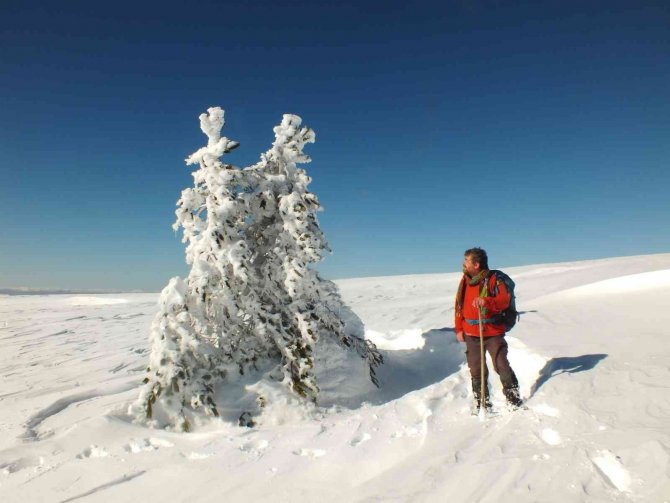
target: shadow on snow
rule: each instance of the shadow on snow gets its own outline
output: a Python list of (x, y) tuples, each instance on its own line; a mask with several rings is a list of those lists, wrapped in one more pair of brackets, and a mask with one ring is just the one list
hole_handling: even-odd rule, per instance
[(530, 398), (539, 390), (539, 388), (551, 378), (564, 373), (576, 373), (591, 370), (602, 360), (608, 356), (607, 354), (593, 354), (574, 357), (563, 357), (553, 358), (546, 363), (544, 367), (540, 370), (538, 379), (533, 385), (531, 389)]
[(459, 344), (453, 334), (454, 329), (446, 327), (425, 332), (421, 335), (425, 342), (423, 347), (419, 349), (403, 350), (381, 350), (384, 357), (384, 364), (377, 369), (377, 376), (381, 387), (358, 395), (323, 397), (319, 404), (325, 406), (338, 405), (354, 409), (359, 407), (365, 402), (376, 405), (386, 403), (399, 398), (411, 392), (424, 388), (440, 381), (453, 374), (458, 372), (465, 360), (464, 347)]

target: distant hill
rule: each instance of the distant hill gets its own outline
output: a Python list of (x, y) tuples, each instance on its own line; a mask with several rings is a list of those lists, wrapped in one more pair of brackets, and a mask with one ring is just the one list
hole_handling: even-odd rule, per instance
[(148, 293), (141, 290), (133, 290), (129, 291), (125, 290), (99, 289), (86, 290), (84, 289), (50, 289), (28, 288), (0, 288), (0, 295), (47, 295), (70, 294), (107, 294), (130, 293)]

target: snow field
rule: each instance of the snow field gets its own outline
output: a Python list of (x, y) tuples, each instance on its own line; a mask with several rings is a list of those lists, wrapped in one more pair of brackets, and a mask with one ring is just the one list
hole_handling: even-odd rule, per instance
[(156, 294), (102, 295), (84, 305), (70, 296), (0, 297), (0, 374), (3, 384), (0, 394), (0, 501), (8, 501), (176, 501), (257, 501), (665, 501), (670, 499), (670, 396), (669, 346), (663, 329), (670, 321), (666, 298), (670, 290), (670, 254), (506, 269), (516, 281), (522, 319), (508, 338), (511, 363), (517, 373), (528, 410), (507, 411), (496, 374), (489, 380), (497, 413), (482, 422), (470, 415), (469, 373), (464, 365), (463, 347), (454, 341), (452, 300), (459, 279), (455, 274), (340, 280), (344, 299), (365, 322), (367, 330), (383, 349), (386, 363), (379, 371), (381, 390), (369, 386), (365, 373), (346, 367), (346, 360), (328, 360), (325, 346), (320, 357), (327, 363), (319, 375), (322, 396), (319, 408), (297, 408), (279, 389), (265, 389), (274, 401), (252, 430), (219, 420), (188, 434), (150, 429), (131, 423), (125, 409), (136, 397), (147, 359), (147, 330), (156, 309)]

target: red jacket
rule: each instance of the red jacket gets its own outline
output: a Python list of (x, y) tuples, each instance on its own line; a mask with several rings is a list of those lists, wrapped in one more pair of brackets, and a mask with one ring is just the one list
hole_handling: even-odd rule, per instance
[[(491, 275), (489, 279), (489, 287), (488, 291), (493, 292), (497, 291), (496, 296), (488, 296), (484, 297), (485, 303), (485, 310), (482, 311), (483, 329), (484, 336), (495, 336), (505, 334), (505, 329), (504, 325), (497, 325), (486, 321), (507, 308), (511, 300), (511, 296), (502, 280), (496, 281), (495, 276)], [(456, 332), (463, 332), (467, 335), (479, 337), (478, 309), (471, 304), (480, 294), (481, 283), (473, 286), (469, 285), (470, 278), (466, 276), (465, 291), (465, 295), (461, 314), (456, 311), (455, 322), (455, 328)]]

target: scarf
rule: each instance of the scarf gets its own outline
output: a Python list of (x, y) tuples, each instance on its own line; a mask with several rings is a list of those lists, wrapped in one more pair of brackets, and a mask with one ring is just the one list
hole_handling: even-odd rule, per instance
[(489, 271), (485, 269), (481, 271), (475, 277), (470, 278), (464, 273), (461, 279), (458, 289), (455, 301), (455, 308), (456, 316), (461, 316), (463, 304), (465, 293), (466, 282), (469, 278), (469, 285), (474, 286), (484, 282), (483, 281), (486, 277)]

